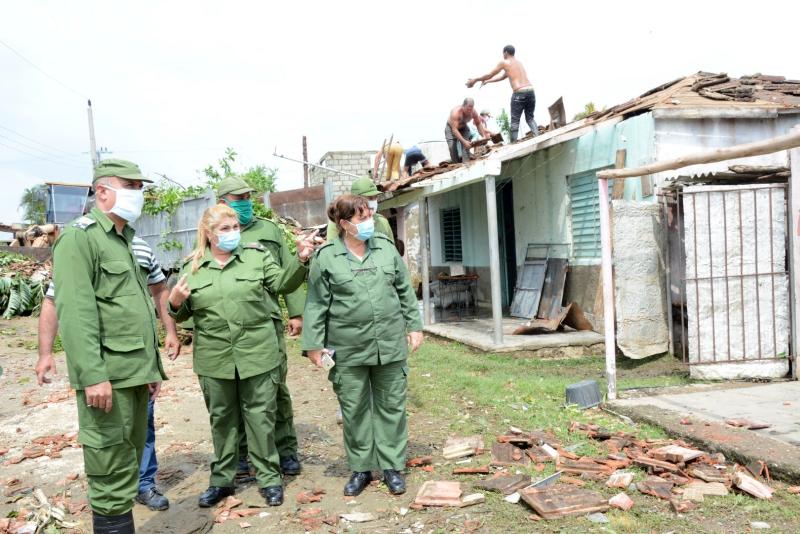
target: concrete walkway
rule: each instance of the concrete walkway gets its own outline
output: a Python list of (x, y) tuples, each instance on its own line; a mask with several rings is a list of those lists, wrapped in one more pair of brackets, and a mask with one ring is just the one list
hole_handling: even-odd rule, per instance
[(493, 321), (489, 318), (479, 318), (468, 320), (438, 322), (424, 327), (425, 332), (463, 343), (483, 351), (492, 352), (543, 351), (545, 356), (574, 356), (602, 354), (604, 349), (604, 335), (591, 331), (578, 331), (570, 330), (534, 335), (511, 335), (516, 328), (527, 323), (525, 320), (503, 317), (503, 341), (500, 345), (493, 342)]
[[(611, 404), (611, 408), (635, 419), (660, 426), (672, 433), (696, 442), (713, 451), (721, 452), (744, 463), (759, 459), (767, 462), (771, 470), (787, 479), (795, 481), (800, 480), (800, 382), (779, 382), (764, 385), (738, 384), (723, 388), (704, 385), (694, 387), (692, 392), (671, 393), (620, 399)], [(735, 428), (725, 424), (726, 419), (746, 419), (770, 424), (769, 428), (758, 430)], [(692, 424), (681, 424), (681, 419), (688, 419)]]

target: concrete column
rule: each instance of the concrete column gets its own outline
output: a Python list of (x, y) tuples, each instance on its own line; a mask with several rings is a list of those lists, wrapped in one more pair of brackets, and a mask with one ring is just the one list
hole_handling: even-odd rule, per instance
[(485, 178), (487, 217), (487, 223), (489, 247), (492, 316), (493, 320), (493, 340), (496, 345), (500, 345), (503, 341), (500, 267), (499, 240), (497, 220), (497, 207), (495, 177), (490, 175)]
[(420, 269), (422, 277), (423, 313), (423, 323), (426, 327), (431, 324), (430, 291), (429, 263), (428, 224), (428, 212), (427, 197), (423, 196), (419, 201), (419, 226), (421, 257), (421, 262)]
[[(791, 374), (793, 379), (797, 380), (798, 376), (797, 366), (800, 361), (800, 341), (798, 337), (800, 333), (800, 292), (798, 270), (800, 266), (800, 148), (793, 148), (789, 152), (791, 171), (789, 183), (789, 221), (788, 228), (790, 243), (789, 257), (790, 263), (789, 281), (790, 283), (792, 358)], [(792, 131), (800, 133), (800, 126), (795, 126)]]

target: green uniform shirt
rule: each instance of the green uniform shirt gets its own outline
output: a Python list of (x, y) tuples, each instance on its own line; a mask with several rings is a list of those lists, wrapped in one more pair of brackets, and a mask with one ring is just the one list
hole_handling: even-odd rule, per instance
[[(382, 215), (376, 212), (373, 217), (374, 221), (376, 235), (382, 235), (387, 238), (394, 244), (394, 236), (388, 219)], [(338, 228), (337, 224), (333, 222), (329, 222), (327, 228), (327, 239), (329, 242), (339, 237)]]
[[(286, 267), (295, 259), (287, 244), (282, 230), (275, 222), (255, 217), (249, 224), (241, 229), (241, 243), (245, 244), (257, 242), (266, 247), (272, 255), (275, 261), (282, 267)], [(284, 295), (289, 317), (296, 317), (302, 315), (305, 302), (305, 292), (301, 286), (288, 294)], [(277, 297), (273, 294), (271, 298), (275, 306), (272, 314), (273, 318), (281, 319), (280, 308)]]
[(65, 228), (54, 245), (53, 260), (56, 295), (56, 306), (62, 340), (67, 356), (68, 372), (71, 386), (77, 390), (110, 380), (114, 388), (132, 387), (166, 379), (161, 363), (156, 333), (156, 316), (146, 278), (133, 254), (131, 246), (135, 231), (127, 224), (119, 235), (111, 219), (97, 208), (93, 208), (89, 214), (76, 220)]
[(270, 371), (282, 363), (278, 339), (272, 319), (272, 305), (264, 292), (283, 293), (295, 290), (304, 281), (307, 269), (292, 257), (282, 269), (266, 248), (256, 243), (237, 248), (228, 263), (222, 267), (215, 261), (208, 248), (197, 273), (191, 274), (191, 261), (185, 263), (179, 276), (186, 275), (191, 294), (178, 310), (170, 309), (170, 314), (179, 322), (194, 318), (195, 334), (193, 354), (194, 372), (198, 375), (221, 379), (234, 379), (237, 371), (240, 378), (244, 379)]
[(383, 236), (377, 236), (367, 240), (367, 253), (361, 262), (346, 249), (344, 242), (338, 238), (328, 243), (317, 251), (310, 271), (301, 345), (303, 351), (334, 347), (336, 364), (343, 366), (376, 365), (405, 360), (407, 356), (406, 332), (423, 330), (417, 300), (412, 288), (406, 267), (391, 241)]

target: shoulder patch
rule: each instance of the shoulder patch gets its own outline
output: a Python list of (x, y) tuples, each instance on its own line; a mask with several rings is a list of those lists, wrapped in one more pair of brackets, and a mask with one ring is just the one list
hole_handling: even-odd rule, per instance
[(243, 249), (253, 249), (261, 251), (265, 251), (267, 250), (265, 246), (258, 242), (254, 242), (250, 243), (244, 244), (242, 246)]
[(90, 226), (96, 222), (95, 220), (91, 218), (86, 216), (82, 216), (73, 222), (72, 226), (81, 229), (85, 229)]

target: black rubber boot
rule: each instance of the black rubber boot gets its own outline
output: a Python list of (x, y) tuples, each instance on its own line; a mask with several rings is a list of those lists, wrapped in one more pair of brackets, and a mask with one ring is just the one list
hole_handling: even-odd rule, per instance
[(106, 516), (93, 511), (93, 532), (96, 534), (135, 534), (134, 521), (132, 510), (125, 514), (116, 516)]

